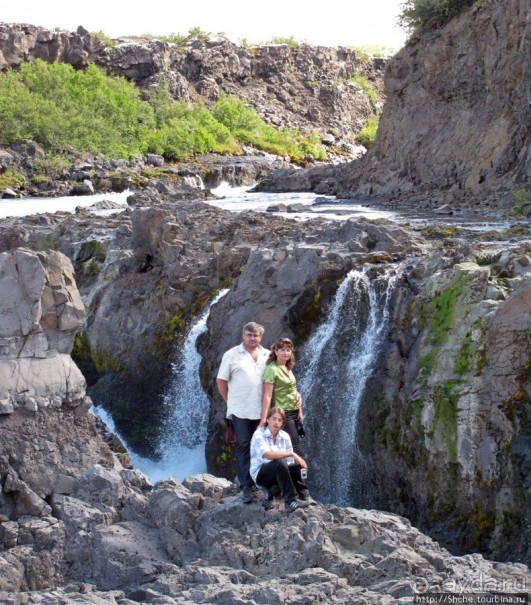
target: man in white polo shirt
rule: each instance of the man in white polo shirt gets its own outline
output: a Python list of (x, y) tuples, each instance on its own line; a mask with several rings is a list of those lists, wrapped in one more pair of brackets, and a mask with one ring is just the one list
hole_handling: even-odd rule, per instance
[(249, 322), (243, 328), (242, 343), (228, 350), (223, 356), (217, 377), (217, 386), (220, 393), (227, 404), (227, 418), (231, 420), (236, 438), (236, 472), (243, 494), (244, 504), (253, 501), (255, 484), (250, 474), (250, 443), (253, 435), (260, 421), (262, 409), (263, 381), (263, 376), (269, 351), (260, 345), (264, 331), (263, 326), (254, 322)]

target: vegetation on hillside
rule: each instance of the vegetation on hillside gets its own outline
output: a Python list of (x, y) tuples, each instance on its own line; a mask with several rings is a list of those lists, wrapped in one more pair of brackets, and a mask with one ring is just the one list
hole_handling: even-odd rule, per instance
[(441, 27), (453, 17), (461, 12), (479, 0), (405, 0), (398, 18), (399, 24), (412, 35), (421, 34)]
[(115, 158), (126, 158), (133, 154), (151, 152), (159, 153), (172, 160), (180, 160), (197, 153), (216, 152), (230, 154), (241, 153), (241, 145), (248, 145), (300, 161), (309, 154), (318, 159), (325, 159), (326, 155), (316, 136), (302, 134), (295, 130), (286, 129), (279, 131), (266, 124), (254, 109), (236, 97), (224, 96), (210, 109), (200, 102), (191, 108), (183, 101), (174, 101), (163, 81), (143, 98), (138, 88), (123, 78), (107, 76), (104, 71), (94, 65), (89, 65), (85, 71), (77, 71), (67, 64), (49, 64), (37, 59), (34, 63), (25, 63), (19, 71), (12, 70), (0, 75), (0, 144), (8, 145), (19, 139), (33, 139), (52, 155), (66, 155), (87, 151)]
[(370, 117), (364, 127), (356, 136), (356, 141), (368, 149), (371, 147), (375, 140), (379, 124), (380, 114), (375, 114)]

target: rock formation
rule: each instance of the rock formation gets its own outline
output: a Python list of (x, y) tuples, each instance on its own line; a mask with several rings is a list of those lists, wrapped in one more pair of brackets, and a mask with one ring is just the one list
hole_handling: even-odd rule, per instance
[(474, 6), (453, 19), (441, 30), (411, 41), (388, 62), (384, 82), (386, 98), (375, 143), (362, 159), (342, 166), (279, 172), (261, 186), (266, 190), (313, 190), (345, 197), (365, 198), (377, 195), (382, 203), (392, 200), (418, 205), (431, 201), (434, 207), (449, 201), (453, 207), (466, 208), (478, 203), (498, 209), (511, 210), (514, 204), (514, 192), (521, 189), (529, 190), (531, 177), (530, 114), (528, 109), (527, 86), (530, 77), (529, 56), (529, 22), (526, 3), (521, 0), (491, 0)]

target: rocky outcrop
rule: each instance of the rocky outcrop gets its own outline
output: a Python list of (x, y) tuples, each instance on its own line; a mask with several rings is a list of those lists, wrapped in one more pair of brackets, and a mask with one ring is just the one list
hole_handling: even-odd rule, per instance
[(526, 3), (519, 0), (493, 1), (478, 4), (449, 22), (440, 32), (429, 39), (413, 41), (398, 53), (389, 64), (385, 80), (387, 102), (382, 116), (376, 141), (361, 169), (352, 165), (342, 176), (338, 191), (341, 195), (348, 193), (392, 194), (417, 191), (447, 191), (459, 200), (480, 190), (498, 189), (516, 189), (529, 183), (531, 160), (529, 140), (530, 121), (526, 88), (529, 80), (529, 27)]
[[(521, 521), (506, 525), (527, 510), (521, 489), (525, 468), (527, 430), (522, 415), (529, 399), (525, 388), (528, 318), (525, 307), (529, 291), (529, 258), (524, 244), (501, 254), (499, 246), (478, 244), (476, 235), (422, 241), (403, 228), (384, 221), (350, 220), (341, 223), (318, 219), (300, 222), (266, 214), (231, 214), (199, 202), (182, 201), (148, 192), (131, 197), (131, 208), (115, 216), (93, 218), (88, 211), (3, 220), (0, 242), (6, 251), (20, 245), (37, 249), (53, 245), (73, 260), (81, 293), (89, 312), (73, 353), (89, 382), (91, 396), (111, 410), (118, 429), (139, 452), (153, 456), (166, 416), (163, 398), (176, 348), (185, 337), (191, 321), (222, 287), (231, 289), (211, 310), (207, 332), (197, 344), (203, 356), (201, 380), (212, 401), (207, 457), (210, 471), (232, 477), (231, 457), (222, 438), (224, 408), (215, 388), (215, 376), (223, 351), (237, 344), (242, 325), (251, 318), (266, 325), (265, 346), (281, 334), (289, 335), (301, 346), (327, 310), (339, 284), (351, 269), (409, 258), (392, 302), (389, 340), (369, 386), (360, 417), (360, 445), (375, 462), (381, 506), (399, 512), (446, 542), (453, 550), (482, 550), (500, 557), (525, 559), (525, 535), (516, 533)], [(451, 519), (460, 524), (460, 531), (447, 529)], [(465, 264), (475, 258), (481, 266)]]
[(529, 522), (529, 492), (522, 480), (528, 473), (529, 427), (526, 419), (529, 412), (529, 335), (531, 328), (531, 275), (528, 256), (508, 252), (484, 256), (481, 266), (473, 262), (458, 263), (434, 273), (425, 265), (417, 268), (417, 272), (428, 272), (417, 294), (402, 289), (402, 306), (397, 307), (388, 345), (368, 387), (359, 432), (374, 461), (381, 497), (380, 505), (404, 514), (457, 551), (474, 550), (490, 551), (501, 558), (529, 560), (529, 544), (525, 528)]
[(262, 190), (308, 190), (358, 198), (376, 197), (382, 203), (395, 200), (419, 205), (431, 201), (435, 207), (449, 201), (453, 207), (466, 208), (478, 203), (495, 208), (511, 209), (515, 203), (513, 193), (519, 189), (529, 190), (531, 177), (530, 116), (528, 109), (527, 86), (530, 77), (529, 56), (529, 23), (526, 3), (521, 0), (492, 0), (485, 3), (478, 3), (453, 19), (440, 31), (412, 40), (389, 61), (384, 82), (386, 100), (374, 145), (361, 160), (333, 168), (320, 168), (272, 174)]
[(104, 43), (96, 37), (92, 35), (82, 27), (78, 27), (77, 31), (73, 33), (53, 31), (27, 24), (21, 24), (14, 26), (3, 23), (0, 26), (0, 70), (19, 67), (23, 62), (39, 59), (49, 62), (61, 62), (68, 63), (77, 68), (83, 68), (96, 59), (104, 49)]
[[(40, 58), (47, 61), (64, 61), (80, 69), (93, 61), (112, 73), (134, 81), (143, 88), (149, 87), (162, 78), (167, 82), (174, 97), (192, 102), (203, 100), (208, 104), (218, 99), (221, 94), (233, 94), (249, 102), (267, 122), (278, 128), (297, 128), (304, 132), (317, 131), (328, 144), (354, 143), (354, 134), (359, 132), (374, 109), (366, 93), (349, 78), (359, 73), (371, 79), (378, 90), (386, 59), (364, 59), (354, 50), (343, 48), (314, 47), (304, 44), (294, 48), (286, 44), (271, 44), (251, 48), (233, 43), (221, 36), (191, 37), (180, 45), (141, 38), (120, 38), (108, 47), (81, 27), (75, 33), (57, 32), (29, 25), (0, 24), (0, 70), (19, 66), (22, 62)], [(351, 150), (347, 144), (343, 151)]]

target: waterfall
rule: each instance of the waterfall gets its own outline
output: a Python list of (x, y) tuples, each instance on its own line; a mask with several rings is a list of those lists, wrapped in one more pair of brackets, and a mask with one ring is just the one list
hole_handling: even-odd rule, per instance
[[(205, 330), (211, 307), (227, 293), (227, 288), (218, 293), (211, 303), (196, 320), (188, 331), (184, 344), (178, 352), (172, 366), (172, 375), (170, 384), (164, 396), (164, 403), (169, 412), (166, 420), (160, 445), (161, 459), (156, 461), (141, 457), (130, 451), (133, 464), (148, 476), (153, 483), (172, 476), (182, 481), (185, 477), (206, 472), (205, 446), (210, 403), (200, 384), (199, 371), (201, 357), (196, 348), (196, 340)], [(115, 432), (112, 421), (100, 407), (94, 411), (107, 423), (111, 431)]]
[(379, 273), (372, 267), (366, 270), (352, 270), (340, 286), (325, 321), (306, 342), (301, 355), (301, 368), (297, 371), (306, 417), (305, 424), (307, 435), (303, 448), (311, 453), (308, 457), (310, 465), (309, 484), (312, 492), (318, 500), (349, 506), (370, 506), (372, 502), (370, 465), (359, 449), (356, 436), (358, 415), (367, 381), (370, 376), (387, 332), (390, 296), (400, 275), (395, 268), (389, 267)]

